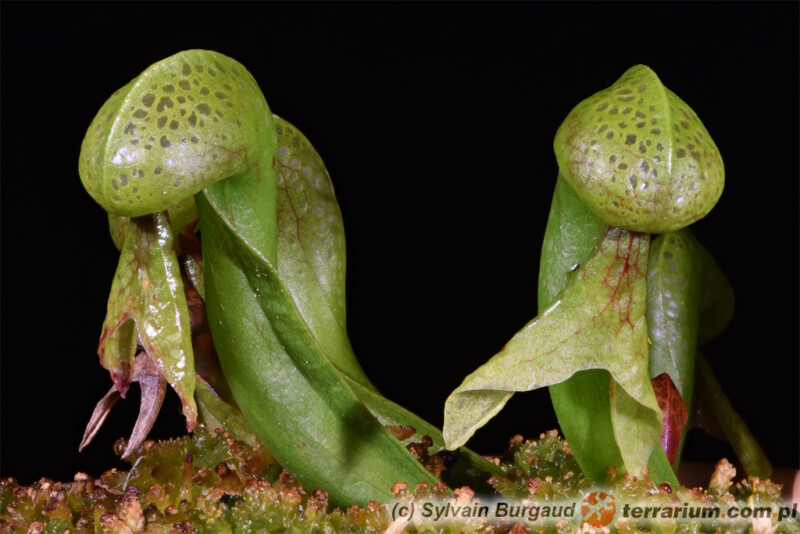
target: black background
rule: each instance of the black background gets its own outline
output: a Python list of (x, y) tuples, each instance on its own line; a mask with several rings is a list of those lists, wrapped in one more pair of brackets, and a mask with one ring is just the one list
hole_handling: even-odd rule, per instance
[[(242, 62), (258, 80), (273, 110), (303, 129), (325, 159), (339, 198), (347, 231), (349, 328), (355, 349), (369, 376), (386, 395), (440, 425), (445, 396), (535, 315), (538, 257), (557, 169), (551, 143), (558, 125), (577, 102), (612, 83), (632, 64), (646, 63), (697, 112), (720, 148), (726, 167), (726, 190), (716, 209), (694, 228), (729, 276), (737, 293), (737, 313), (729, 330), (705, 349), (724, 387), (776, 465), (799, 467), (798, 303), (798, 4), (655, 3), (651, 4), (212, 4), (206, 3), (26, 4), (2, 3), (2, 425), (0, 474), (29, 482), (40, 476), (69, 480), (77, 469), (96, 475), (117, 464), (110, 445), (131, 430), (139, 401), (135, 391), (116, 407), (94, 444), (80, 455), (76, 449), (93, 406), (111, 384), (94, 353), (117, 256), (107, 232), (105, 214), (82, 189), (76, 168), (83, 132), (105, 99), (152, 63), (185, 48), (213, 48)], [(546, 391), (518, 395), (470, 444), (482, 452), (499, 452), (515, 432), (531, 437), (557, 425)], [(727, 445), (699, 434), (691, 436), (685, 457), (709, 462), (731, 453)], [(185, 431), (176, 396), (171, 392), (152, 436), (172, 437)]]

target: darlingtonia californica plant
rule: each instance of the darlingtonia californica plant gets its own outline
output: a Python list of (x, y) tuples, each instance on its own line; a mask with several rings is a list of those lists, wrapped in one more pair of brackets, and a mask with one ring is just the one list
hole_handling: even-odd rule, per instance
[[(82, 148), (80, 171), (85, 188), (109, 214), (112, 235), (121, 251), (99, 347), (100, 362), (110, 371), (115, 386), (95, 409), (82, 445), (88, 444), (120, 394), (124, 395), (132, 381), (139, 381), (143, 391), (140, 415), (125, 454), (130, 455), (142, 442), (159, 409), (167, 382), (180, 396), (189, 431), (199, 418), (214, 426), (222, 424), (246, 439), (256, 435), (276, 459), (307, 487), (326, 489), (338, 504), (391, 499), (393, 483), (439, 482), (405, 447), (414, 433), (429, 436), (437, 449), (444, 446), (441, 431), (378, 394), (354, 357), (346, 332), (344, 300), (344, 237), (340, 213), (325, 165), (308, 140), (294, 126), (271, 113), (258, 86), (242, 64), (215, 52), (197, 50), (180, 53), (153, 65), (108, 99), (90, 126)], [(465, 481), (484, 480), (497, 468), (466, 448), (448, 472)], [(213, 338), (213, 349), (192, 333), (193, 322), (196, 330), (208, 327)], [(201, 297), (208, 315), (192, 321), (190, 315), (201, 306)], [(195, 230), (202, 235), (201, 252)]]
[(733, 311), (733, 292), (722, 271), (686, 226), (706, 215), (718, 200), (724, 186), (724, 169), (719, 151), (697, 115), (682, 100), (666, 88), (650, 68), (639, 65), (628, 70), (615, 84), (578, 104), (557, 131), (554, 148), (560, 169), (541, 255), (538, 302), (540, 314), (511, 339), (501, 352), (465, 379), (446, 401), (444, 434), (449, 447), (457, 447), (504, 406), (513, 393), (549, 386), (559, 423), (583, 471), (594, 480), (602, 480), (607, 466), (617, 466), (639, 475), (647, 468), (655, 480), (673, 482), (695, 390), (702, 394), (695, 406), (719, 421), (750, 473), (767, 477), (771, 470), (762, 452), (723, 395), (708, 395), (720, 390), (698, 347), (725, 328)]
[[(337, 504), (391, 499), (395, 482), (435, 484), (443, 468), (445, 482), (482, 484), (498, 468), (462, 446), (473, 431), (500, 410), (512, 393), (549, 385), (562, 428), (587, 476), (601, 480), (611, 464), (638, 473), (648, 466), (657, 479), (672, 480), (694, 388), (702, 383), (707, 391), (716, 384), (696, 347), (726, 325), (732, 300), (729, 286), (708, 253), (683, 227), (708, 213), (723, 189), (723, 167), (717, 149), (695, 114), (645, 67), (633, 67), (617, 84), (580, 104), (557, 133), (556, 150), (560, 168), (541, 264), (540, 293), (541, 315), (514, 337), (502, 352), (468, 378), (447, 402), (444, 433), (382, 396), (369, 381), (355, 357), (347, 337), (344, 298), (345, 249), (342, 220), (326, 168), (314, 148), (296, 127), (272, 114), (255, 80), (240, 63), (215, 52), (192, 50), (154, 64), (108, 99), (92, 122), (81, 149), (80, 174), (87, 191), (109, 214), (111, 234), (121, 253), (97, 352), (115, 384), (93, 413), (82, 444), (86, 447), (118, 398), (137, 380), (142, 390), (141, 410), (125, 455), (137, 449), (152, 426), (168, 384), (179, 394), (190, 432), (199, 419), (213, 427), (223, 425), (243, 440), (258, 439), (305, 487), (326, 489)], [(732, 436), (748, 436), (721, 395), (708, 396), (708, 405)], [(434, 451), (461, 448), (423, 466), (407, 446), (414, 436), (427, 436)], [(752, 452), (754, 469), (768, 469), (751, 438), (739, 450)]]

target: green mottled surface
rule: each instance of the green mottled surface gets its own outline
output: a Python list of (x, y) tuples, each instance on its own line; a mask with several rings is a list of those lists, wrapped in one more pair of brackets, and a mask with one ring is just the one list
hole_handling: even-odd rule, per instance
[(682, 228), (706, 215), (713, 207), (722, 193), (724, 182), (724, 168), (718, 149), (696, 114), (677, 96), (664, 86), (654, 72), (646, 66), (638, 65), (628, 70), (614, 85), (586, 99), (575, 107), (558, 130), (554, 146), (560, 170), (582, 199), (597, 216), (609, 224), (640, 232), (659, 233)]
[(257, 163), (264, 153), (274, 153), (275, 141), (274, 125), (265, 100), (255, 80), (238, 62), (215, 52), (192, 50), (175, 55), (151, 66), (107, 101), (92, 122), (82, 145), (79, 167), (82, 182), (94, 199), (109, 212), (129, 216), (140, 216), (169, 208), (214, 182), (240, 173)]
[(98, 353), (120, 392), (126, 393), (131, 376), (133, 355), (138, 346), (145, 351), (182, 399), (189, 429), (195, 424), (196, 410), (193, 396), (195, 379), (188, 311), (176, 252), (178, 231), (197, 218), (193, 196), (208, 185), (223, 179), (235, 179), (247, 184), (246, 198), (238, 202), (234, 211), (241, 222), (260, 220), (258, 244), (273, 261), (276, 255), (274, 162), (277, 140), (274, 119), (255, 80), (240, 63), (219, 53), (192, 49), (170, 57), (151, 66), (107, 100), (90, 125), (81, 148), (79, 171), (85, 189), (109, 214), (110, 233), (121, 254), (110, 297)]
[(355, 358), (346, 331), (345, 285), (346, 257), (344, 227), (339, 207), (329, 175), (322, 159), (306, 137), (296, 127), (284, 120), (276, 117), (278, 140), (277, 204), (278, 254), (277, 269), (314, 337), (338, 369), (368, 387), (372, 386)]

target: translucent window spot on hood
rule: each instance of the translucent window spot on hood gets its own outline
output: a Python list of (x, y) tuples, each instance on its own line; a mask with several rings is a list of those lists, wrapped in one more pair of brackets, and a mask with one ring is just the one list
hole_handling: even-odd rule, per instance
[(123, 147), (116, 152), (112, 158), (112, 163), (117, 164), (122, 164), (124, 160), (124, 156), (127, 154), (128, 150), (127, 148)]

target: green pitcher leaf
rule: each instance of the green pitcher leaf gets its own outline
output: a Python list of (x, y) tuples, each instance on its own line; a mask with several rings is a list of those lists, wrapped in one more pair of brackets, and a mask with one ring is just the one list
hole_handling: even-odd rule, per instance
[[(666, 87), (648, 66), (638, 65), (629, 69), (610, 87), (594, 94), (577, 105), (560, 126), (553, 144), (560, 172), (586, 206), (572, 213), (586, 221), (585, 210), (589, 209), (606, 223), (632, 231), (658, 233), (678, 230), (706, 215), (720, 197), (724, 184), (724, 167), (717, 147), (692, 109)], [(613, 378), (586, 371), (562, 385), (551, 386), (551, 396), (565, 435), (574, 446), (581, 467), (595, 480), (600, 480), (603, 459), (613, 463), (618, 452), (628, 464), (632, 442), (637, 450), (636, 459), (648, 446), (645, 441), (632, 438), (631, 432), (641, 432), (632, 420), (629, 430), (623, 430), (629, 421), (618, 407), (631, 405), (625, 397), (615, 394), (618, 384)], [(698, 266), (690, 262), (678, 265), (668, 261), (663, 251), (655, 248), (648, 288), (647, 321), (651, 338), (658, 338), (651, 367), (651, 377), (667, 371), (688, 403), (692, 393), (694, 348), (701, 328), (699, 320), (701, 292), (694, 288), (688, 293), (679, 293), (676, 288)], [(540, 305), (546, 306), (563, 285), (563, 261), (559, 254), (569, 255), (568, 248), (543, 249), (540, 285)], [(574, 242), (587, 255), (592, 243), (565, 232), (562, 247)], [(664, 454), (654, 450), (651, 460), (651, 476), (669, 463)], [(708, 316), (710, 330), (716, 330), (728, 321)], [(556, 234), (566, 223), (554, 224), (551, 216), (549, 232)], [(610, 389), (608, 396), (601, 390), (607, 381)], [(677, 309), (691, 309), (686, 317)], [(619, 451), (608, 445), (613, 441), (620, 447)], [(665, 478), (674, 480), (672, 473), (664, 472)], [(683, 325), (691, 327), (685, 333), (680, 330)], [(661, 312), (650, 309), (660, 304)]]
[[(320, 348), (322, 356), (347, 378), (347, 382), (367, 408), (383, 425), (410, 425), (416, 429), (418, 438), (426, 435), (432, 438), (434, 451), (445, 446), (440, 430), (377, 393), (364, 374), (353, 353), (346, 333), (344, 300), (345, 246), (342, 220), (329, 175), (319, 155), (304, 135), (295, 127), (275, 115), (278, 144), (277, 171), (277, 234), (278, 277), (286, 288), (309, 334)], [(448, 468), (443, 477), (459, 484), (470, 483), (476, 487), (484, 483), (493, 474), (498, 474), (495, 466), (470, 450), (463, 449), (455, 463)], [(251, 230), (247, 227), (237, 227), (236, 232), (245, 235)], [(264, 275), (260, 271), (255, 278)]]
[[(623, 461), (629, 470), (638, 473), (644, 469), (661, 430), (660, 411), (650, 385), (647, 369), (647, 333), (645, 317), (646, 271), (649, 236), (611, 227), (590, 260), (581, 267), (553, 304), (512, 338), (503, 350), (466, 379), (447, 400), (445, 411), (445, 438), (451, 447), (464, 443), (474, 431), (500, 410), (514, 391), (526, 391), (561, 382), (580, 371), (588, 369), (607, 369), (626, 392), (612, 397), (612, 422), (623, 426), (634, 417), (639, 421), (635, 432), (643, 438), (632, 444), (619, 439)], [(629, 395), (635, 402), (626, 402)]]
[[(688, 228), (677, 231), (665, 233), (653, 240), (648, 275), (648, 302), (647, 315), (650, 340), (650, 375), (654, 377), (665, 374), (672, 379), (680, 396), (687, 406), (692, 406), (695, 390), (694, 382), (696, 373), (695, 356), (699, 345), (709, 340), (726, 327), (732, 317), (734, 306), (733, 292), (729, 282), (711, 255)], [(684, 430), (672, 464), (677, 466), (688, 426)]]
[(744, 421), (735, 410), (722, 389), (705, 357), (698, 351), (697, 358), (697, 380), (696, 389), (698, 409), (711, 416), (719, 426), (732, 446), (738, 458), (747, 474), (764, 479), (770, 478), (772, 471), (772, 467), (765, 454)]
[(538, 307), (541, 314), (565, 288), (571, 276), (590, 259), (606, 233), (609, 225), (596, 217), (562, 176), (558, 175), (544, 237), (539, 269), (538, 294)]
[(270, 262), (240, 234), (251, 229), (233, 226), (226, 201), (239, 179), (230, 179), (208, 188), (198, 203), (202, 231), (208, 317), (224, 372), (240, 408), (262, 442), (278, 461), (306, 486), (329, 489), (333, 502), (341, 504), (364, 503), (373, 499), (387, 501), (392, 498), (391, 487), (396, 481), (436, 483), (435, 479), (410, 454), (369, 412), (347, 384), (345, 377), (331, 364), (305, 323), (287, 288)]
[[(368, 380), (353, 353), (346, 330), (345, 281), (346, 256), (343, 222), (329, 174), (321, 158), (308, 139), (293, 125), (275, 115), (278, 137), (277, 206), (278, 228), (278, 272), (280, 279), (289, 290), (303, 320), (324, 354), (348, 379), (348, 383), (362, 402), (383, 425), (412, 426), (418, 438), (426, 435), (432, 438), (434, 451), (445, 447), (444, 440), (439, 429), (379, 394)], [(445, 473), (445, 478), (460, 476), (459, 483), (481, 484), (498, 471), (495, 466), (470, 450), (463, 448), (457, 461)]]
[(650, 374), (653, 378), (663, 373), (669, 375), (685, 403), (691, 406), (692, 399), (695, 363), (694, 358), (696, 353), (703, 264), (700, 245), (687, 229), (660, 235), (653, 240), (648, 275), (648, 296), (647, 317), (650, 334)]
[[(602, 369), (589, 369), (575, 374), (564, 382), (551, 385), (549, 391), (561, 430), (570, 445), (581, 468), (592, 480), (604, 481), (607, 466), (622, 466), (623, 462), (616, 441), (611, 418), (610, 390), (611, 386), (609, 373)], [(599, 220), (578, 196), (574, 190), (560, 174), (556, 184), (544, 238), (540, 263), (538, 291), (539, 312), (543, 312), (565, 287), (578, 268), (589, 260), (608, 229), (608, 225)]]
[(610, 400), (611, 378), (608, 371), (600, 369), (589, 369), (575, 374), (564, 382), (551, 385), (549, 390), (553, 406), (558, 418), (560, 428), (582, 470), (590, 479), (600, 482), (605, 479), (607, 466), (624, 466), (617, 442), (611, 417), (611, 405)]
[(734, 309), (734, 294), (729, 281), (711, 255), (690, 230), (685, 229), (656, 237), (653, 241), (648, 276), (648, 309), (647, 316), (651, 341), (651, 377), (666, 372), (670, 375), (687, 404), (691, 404), (693, 388), (694, 358), (698, 346), (710, 340), (727, 327), (732, 317)]
[(226, 402), (216, 392), (203, 378), (198, 376), (197, 378), (195, 394), (200, 418), (209, 429), (224, 428), (230, 432), (232, 436), (251, 445), (257, 441), (257, 437), (239, 410)]
[(196, 419), (196, 407), (194, 401), (195, 375), (188, 310), (178, 261), (173, 248), (173, 236), (168, 217), (164, 212), (132, 219), (126, 230), (126, 234), (112, 288), (98, 351), (102, 364), (110, 371), (117, 388), (124, 396), (132, 379), (134, 354), (138, 344), (142, 345), (162, 375), (180, 396), (189, 431), (194, 426)]
[[(347, 381), (359, 398), (379, 422), (385, 426), (410, 426), (414, 428), (415, 432), (414, 436), (402, 442), (406, 445), (425, 436), (431, 437), (432, 443), (432, 450), (436, 452), (446, 449), (446, 444), (441, 430), (399, 405), (387, 399), (373, 389), (347, 377)], [(441, 476), (452, 487), (456, 487), (466, 484), (478, 491), (489, 488), (487, 481), (492, 475), (505, 476), (498, 466), (466, 447), (461, 447), (458, 451), (458, 457)]]
[(343, 222), (328, 172), (320, 156), (305, 136), (293, 125), (275, 115), (278, 138), (277, 176), (278, 275), (288, 289), (303, 319), (325, 354), (340, 371), (368, 387), (372, 387), (353, 353), (346, 330), (345, 287), (345, 243)]
[[(624, 466), (617, 440), (618, 426), (625, 423), (617, 416), (617, 427), (612, 420), (611, 387), (617, 387), (607, 371), (600, 369), (591, 369), (577, 373), (564, 382), (551, 385), (549, 390), (562, 432), (568, 441), (583, 471), (594, 480), (601, 481), (605, 478), (607, 466)], [(569, 184), (560, 175), (556, 186), (542, 250), (539, 280), (539, 307), (542, 312), (565, 286), (577, 267), (585, 263), (591, 256), (608, 226), (595, 217)], [(676, 479), (663, 452), (656, 446), (649, 463), (650, 474), (654, 479), (675, 483)], [(631, 436), (626, 436), (624, 443), (631, 443)], [(648, 332), (651, 326), (648, 321)]]
[(699, 249), (699, 254), (702, 265), (702, 278), (701, 293), (699, 299), (699, 307), (700, 311), (698, 329), (698, 345), (701, 346), (709, 341), (726, 329), (732, 319), (735, 308), (735, 295), (730, 282), (709, 251), (695, 238), (696, 245)]
[[(78, 167), (81, 180), (88, 193), (108, 212), (128, 216), (140, 216), (175, 207), (193, 196), (209, 184), (238, 174), (245, 169), (257, 172), (272, 170), (275, 142), (274, 124), (265, 99), (252, 75), (237, 61), (216, 52), (205, 50), (187, 50), (171, 56), (148, 67), (131, 82), (111, 96), (92, 121), (82, 144)], [(274, 197), (252, 196), (249, 201), (274, 201)]]
[(702, 123), (692, 109), (676, 95), (666, 88), (653, 70), (643, 64), (628, 69), (611, 87), (596, 93), (578, 104), (564, 121), (557, 132), (554, 145), (560, 171), (595, 214), (609, 224), (640, 232), (660, 233), (679, 229), (703, 217), (713, 208), (721, 194), (724, 184), (724, 167), (719, 151)]
[[(187, 341), (190, 330), (184, 303), (175, 295), (178, 328), (155, 329), (136, 316), (136, 306), (147, 312), (151, 302), (133, 290), (142, 272), (154, 282), (163, 263), (165, 284), (172, 292), (182, 289), (173, 251), (126, 243), (140, 222), (129, 218), (167, 209), (179, 242), (162, 242), (157, 246), (182, 249), (187, 283), (209, 300), (209, 326), (234, 399), (226, 398), (222, 380), (201, 384), (197, 394), (205, 419), (214, 424), (235, 417), (235, 399), (251, 427), (298, 478), (331, 492), (332, 501), (343, 503), (390, 497), (392, 484), (401, 480), (411, 483), (436, 481), (370, 412), (371, 408), (381, 419), (414, 425), (443, 443), (435, 428), (379, 396), (356, 361), (346, 334), (344, 299), (344, 242), (341, 217), (325, 167), (307, 139), (291, 125), (272, 115), (258, 86), (242, 65), (215, 52), (191, 49), (152, 65), (108, 101), (91, 125), (83, 144), (79, 167), (82, 182), (91, 196), (109, 211), (112, 236), (126, 258), (119, 272), (119, 305), (112, 304), (104, 335), (104, 355), (121, 388), (130, 383), (132, 355), (138, 344), (155, 354), (180, 331)], [(215, 378), (213, 348), (195, 316), (191, 316), (198, 377)], [(198, 254), (193, 228), (183, 230), (200, 214), (202, 246)], [(485, 467), (491, 464), (464, 450), (467, 467)], [(113, 402), (113, 395), (100, 402), (96, 421), (102, 419)], [(169, 229), (159, 227), (159, 235), (165, 238)], [(136, 333), (147, 325), (152, 331)]]
[(646, 405), (630, 395), (613, 377), (610, 382), (610, 408), (612, 427), (623, 463), (625, 470), (637, 476), (642, 474), (645, 467), (649, 467), (651, 479), (658, 482), (665, 480), (674, 484), (675, 479), (667, 461), (666, 471), (660, 469), (659, 457), (664, 455), (664, 451), (659, 447), (662, 428), (662, 413), (649, 380), (645, 389), (648, 400), (652, 399), (658, 409), (655, 413), (650, 405)]

